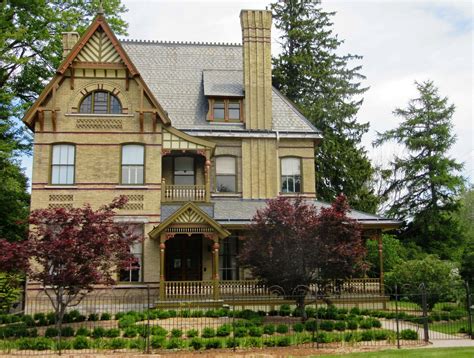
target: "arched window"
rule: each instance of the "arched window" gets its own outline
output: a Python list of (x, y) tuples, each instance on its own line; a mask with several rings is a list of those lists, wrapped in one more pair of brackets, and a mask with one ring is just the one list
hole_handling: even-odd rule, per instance
[(281, 191), (284, 193), (297, 193), (301, 192), (301, 162), (300, 158), (293, 157), (281, 158)]
[(216, 158), (216, 192), (236, 192), (237, 187), (236, 172), (236, 158), (231, 156), (221, 156)]
[(104, 114), (122, 114), (122, 106), (118, 98), (111, 93), (106, 91), (101, 91), (97, 90), (90, 93), (85, 96), (82, 101), (79, 108), (79, 113)]
[(75, 160), (75, 146), (71, 144), (57, 144), (52, 146), (52, 151), (51, 184), (66, 185), (74, 184)]
[(137, 144), (128, 144), (122, 146), (122, 164), (121, 162), (122, 169), (121, 174), (122, 184), (144, 184), (144, 146)]

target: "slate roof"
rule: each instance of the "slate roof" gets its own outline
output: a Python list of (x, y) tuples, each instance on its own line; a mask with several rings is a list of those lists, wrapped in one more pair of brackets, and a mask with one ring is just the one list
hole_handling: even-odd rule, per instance
[[(206, 131), (216, 131), (222, 130), (236, 132), (247, 132), (242, 124), (236, 124), (209, 122), (206, 119), (208, 103), (205, 94), (236, 95), (242, 93), (243, 89), (242, 70), (242, 46), (237, 44), (176, 43), (171, 42), (150, 42), (127, 40), (121, 40), (122, 45), (128, 55), (155, 96), (168, 114), (173, 126), (181, 130)], [(272, 97), (273, 105), (273, 131), (280, 131), (296, 134), (304, 134), (313, 138), (320, 138), (320, 132), (294, 108), (289, 101), (274, 88)], [(200, 135), (200, 133), (193, 132), (188, 134)]]
[[(223, 225), (249, 224), (258, 209), (263, 209), (266, 205), (266, 200), (231, 198), (214, 198), (211, 204), (200, 204), (199, 207), (218, 222)], [(389, 219), (376, 215), (355, 210), (351, 210), (347, 215), (362, 224), (371, 224), (397, 226), (402, 222)], [(164, 221), (183, 205), (177, 204), (168, 204), (162, 203), (161, 210), (161, 220)], [(322, 208), (329, 208), (332, 204), (312, 199), (310, 202), (319, 210)]]

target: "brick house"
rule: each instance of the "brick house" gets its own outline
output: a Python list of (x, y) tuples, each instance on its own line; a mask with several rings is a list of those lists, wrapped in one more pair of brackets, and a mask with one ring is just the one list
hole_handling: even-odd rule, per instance
[[(76, 33), (64, 33), (64, 59), (54, 77), (22, 120), (35, 134), (31, 208), (74, 207), (89, 203), (97, 207), (120, 195), (128, 195), (129, 201), (119, 214), (118, 221), (139, 223), (146, 240), (132, 249), (140, 262), (140, 269), (119, 272), (119, 287), (137, 289), (145, 284), (159, 286), (162, 298), (177, 292), (183, 294), (197, 287), (215, 297), (225, 291), (223, 283), (250, 290), (252, 282), (236, 262), (240, 240), (257, 209), (263, 207), (266, 199), (278, 196), (303, 196), (319, 207), (329, 205), (316, 199), (314, 157), (315, 146), (322, 140), (321, 134), (271, 83), (271, 12), (244, 10), (240, 13), (243, 44), (187, 43), (118, 40), (100, 13), (81, 37)], [(381, 253), (380, 232), (398, 226), (397, 222), (353, 210), (350, 214), (362, 223), (366, 235), (379, 240)]]

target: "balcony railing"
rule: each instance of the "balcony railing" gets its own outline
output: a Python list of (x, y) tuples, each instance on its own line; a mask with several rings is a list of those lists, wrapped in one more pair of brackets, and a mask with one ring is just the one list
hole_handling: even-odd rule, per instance
[(162, 200), (164, 202), (179, 202), (188, 201), (203, 202), (207, 201), (207, 194), (206, 185), (167, 185), (163, 180), (162, 187), (162, 191), (163, 195)]

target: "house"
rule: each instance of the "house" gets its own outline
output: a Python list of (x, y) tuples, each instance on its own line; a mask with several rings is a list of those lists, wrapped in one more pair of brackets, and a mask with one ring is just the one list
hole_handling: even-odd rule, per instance
[[(265, 206), (265, 200), (280, 195), (305, 197), (318, 207), (329, 205), (316, 200), (315, 183), (314, 150), (322, 138), (321, 134), (271, 83), (271, 11), (243, 10), (240, 15), (242, 30), (242, 44), (186, 43), (118, 40), (100, 13), (81, 37), (76, 33), (64, 33), (64, 58), (55, 75), (22, 120), (35, 134), (31, 208), (77, 207), (89, 202), (96, 207), (124, 194), (130, 200), (119, 214), (118, 221), (138, 223), (146, 240), (132, 249), (140, 263), (139, 268), (119, 272), (119, 287), (136, 290), (146, 284), (159, 286), (161, 298), (183, 295), (192, 291), (216, 296), (225, 293), (225, 288), (254, 289), (254, 284), (236, 262), (241, 238), (257, 209)], [(397, 222), (353, 210), (350, 214), (361, 223), (369, 236), (379, 240), (382, 254), (381, 230), (397, 227)]]

